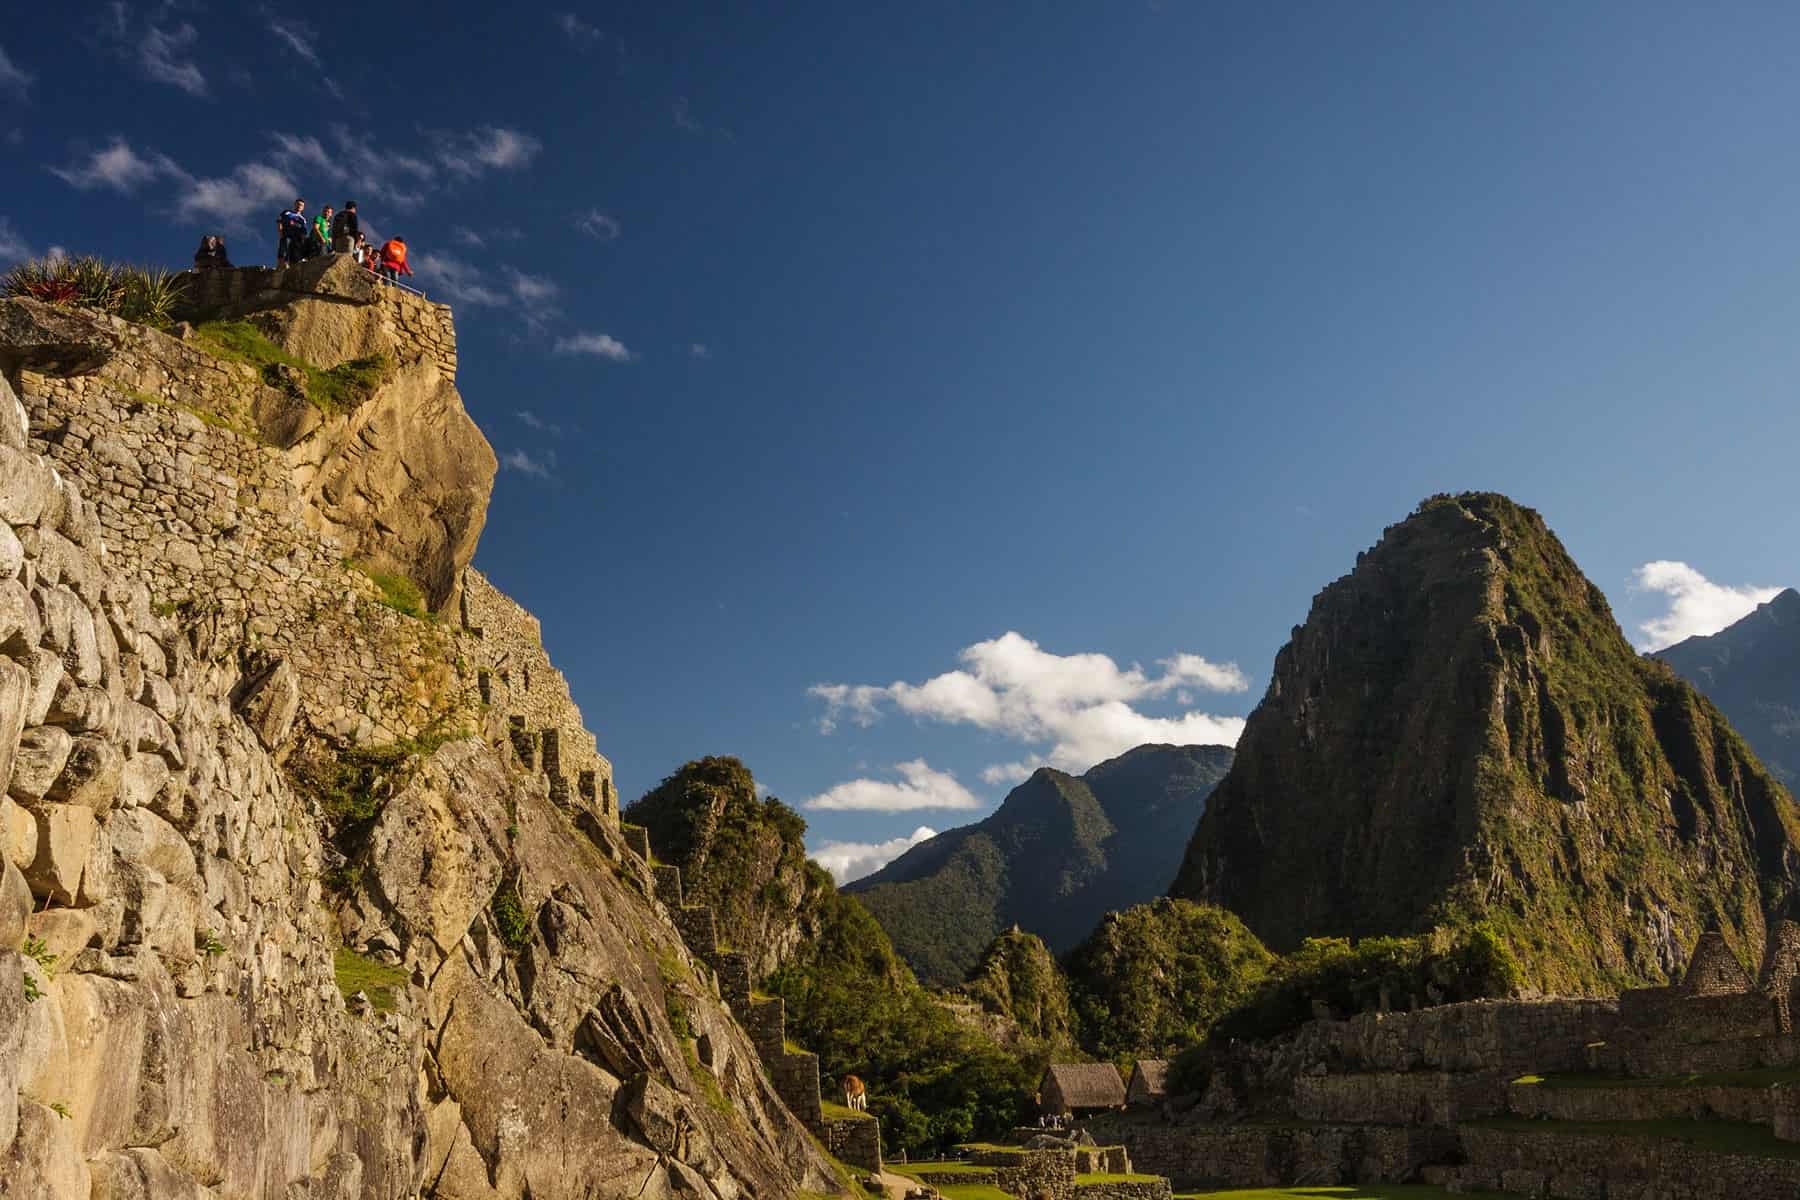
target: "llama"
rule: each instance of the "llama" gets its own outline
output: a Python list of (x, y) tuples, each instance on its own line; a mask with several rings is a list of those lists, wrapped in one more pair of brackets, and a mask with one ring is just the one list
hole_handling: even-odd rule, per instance
[(867, 1111), (867, 1094), (865, 1084), (856, 1075), (846, 1075), (841, 1082), (845, 1106), (854, 1111)]

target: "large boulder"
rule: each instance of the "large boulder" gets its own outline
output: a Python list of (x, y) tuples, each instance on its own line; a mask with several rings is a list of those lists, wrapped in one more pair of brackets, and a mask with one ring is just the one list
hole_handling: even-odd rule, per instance
[(25, 296), (0, 300), (0, 373), (12, 378), (23, 368), (47, 375), (81, 375), (94, 373), (109, 362), (118, 348), (118, 340), (98, 322), (76, 313)]

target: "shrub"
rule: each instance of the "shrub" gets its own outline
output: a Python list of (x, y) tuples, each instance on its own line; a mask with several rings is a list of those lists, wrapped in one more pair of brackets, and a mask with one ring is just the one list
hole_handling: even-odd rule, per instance
[(111, 263), (89, 254), (78, 258), (41, 258), (18, 263), (0, 277), (0, 292), (8, 296), (24, 296), (60, 306), (90, 308), (144, 324), (166, 328), (183, 289), (179, 275), (164, 268)]
[(390, 1011), (395, 1005), (395, 989), (408, 983), (408, 976), (405, 971), (366, 958), (345, 947), (339, 947), (333, 956), (336, 982), (342, 994), (347, 998), (360, 991), (367, 995), (372, 1006), (379, 1011)]
[(381, 593), (380, 603), (393, 610), (416, 619), (430, 619), (433, 615), (428, 608), (421, 588), (410, 579), (397, 573), (381, 571), (359, 563), (352, 563), (353, 567), (374, 582)]
[(522, 952), (529, 944), (530, 926), (515, 879), (509, 878), (501, 884), (490, 901), (490, 911), (503, 944), (513, 953)]
[(196, 344), (222, 358), (256, 367), (268, 385), (283, 388), (294, 372), (301, 376), (305, 398), (325, 413), (336, 414), (351, 411), (371, 397), (389, 375), (390, 363), (383, 355), (369, 356), (351, 360), (328, 369), (320, 368), (282, 350), (254, 323), (242, 321), (207, 321), (195, 329)]

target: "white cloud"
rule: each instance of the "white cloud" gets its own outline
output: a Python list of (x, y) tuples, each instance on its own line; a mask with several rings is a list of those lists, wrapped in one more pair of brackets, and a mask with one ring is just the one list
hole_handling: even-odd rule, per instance
[(1690, 637), (1714, 634), (1749, 614), (1754, 608), (1777, 597), (1781, 588), (1754, 586), (1729, 587), (1711, 582), (1697, 570), (1684, 562), (1659, 560), (1639, 566), (1633, 574), (1634, 588), (1670, 597), (1668, 611), (1638, 625), (1646, 639), (1639, 644), (1640, 651), (1657, 651)]
[(265, 18), (269, 31), (285, 44), (296, 54), (315, 67), (321, 65), (310, 28), (300, 24), (285, 22), (269, 17), (265, 9)]
[(502, 468), (513, 470), (542, 479), (549, 479), (554, 471), (556, 460), (555, 451), (545, 451), (536, 456), (524, 449), (513, 449), (502, 453), (499, 458)]
[(993, 786), (1015, 786), (1029, 778), (1036, 769), (1036, 765), (1028, 761), (1014, 761), (1016, 762), (992, 764), (981, 771), (981, 778), (983, 782)]
[(966, 668), (949, 671), (917, 684), (900, 681), (887, 685), (816, 684), (808, 692), (826, 703), (821, 732), (844, 716), (865, 727), (878, 719), (887, 705), (920, 719), (969, 725), (1033, 745), (1049, 744), (1046, 761), (1065, 770), (1079, 771), (1145, 742), (1236, 744), (1244, 720), (1191, 711), (1170, 717), (1148, 715), (1132, 707), (1132, 702), (1167, 698), (1189, 687), (1218, 692), (1243, 692), (1249, 683), (1235, 664), (1217, 664), (1185, 652), (1161, 661), (1162, 675), (1151, 676), (1135, 665), (1123, 669), (1104, 654), (1055, 655), (1014, 631), (1000, 637), (969, 646), (959, 655)]
[(22, 98), (27, 94), (34, 77), (15, 64), (8, 55), (3, 47), (0, 47), (0, 92), (11, 92)]
[(518, 410), (515, 415), (518, 419), (528, 427), (538, 431), (555, 435), (560, 435), (562, 431), (558, 424), (546, 421), (530, 410)]
[(166, 156), (150, 151), (148, 157), (141, 155), (122, 138), (115, 137), (108, 146), (89, 155), (86, 161), (49, 169), (52, 173), (78, 189), (88, 190), (104, 186), (125, 194), (163, 174), (184, 179), (186, 173)]
[(810, 854), (810, 858), (831, 873), (838, 884), (842, 885), (873, 873), (912, 847), (935, 836), (938, 832), (927, 826), (920, 826), (909, 835), (877, 843), (826, 841)]
[(485, 244), (485, 239), (479, 234), (472, 230), (462, 227), (458, 227), (453, 230), (453, 236), (461, 244), (475, 248), (482, 248)]
[(570, 41), (582, 45), (590, 45), (599, 41), (604, 35), (598, 27), (582, 19), (572, 12), (561, 12), (553, 16), (554, 23)]
[(505, 292), (493, 284), (479, 268), (450, 254), (439, 252), (415, 251), (410, 256), (419, 276), (430, 283), (433, 291), (438, 292), (465, 306), (499, 306), (508, 302)]
[(690, 357), (697, 359), (708, 359), (712, 357), (712, 351), (706, 343), (694, 342), (688, 346)]
[(197, 30), (190, 24), (184, 24), (167, 29), (148, 24), (138, 39), (135, 50), (137, 61), (144, 72), (150, 79), (174, 86), (194, 96), (203, 96), (208, 92), (205, 77), (189, 55), (198, 37)]
[(183, 184), (183, 194), (177, 199), (177, 210), (183, 217), (209, 217), (228, 227), (242, 228), (264, 224), (251, 219), (266, 215), (266, 223), (272, 230), (276, 214), (300, 193), (292, 180), (277, 168), (262, 163), (248, 163), (239, 166), (226, 176), (188, 181)]
[(576, 216), (575, 227), (581, 232), (602, 241), (613, 241), (621, 235), (622, 228), (618, 220), (596, 208)]
[(841, 783), (803, 803), (807, 810), (834, 811), (895, 812), (928, 809), (971, 810), (980, 808), (982, 803), (948, 772), (937, 771), (921, 759), (896, 764), (893, 769), (902, 777), (898, 780), (861, 778)]
[(14, 228), (9, 219), (0, 215), (0, 267), (33, 257), (33, 252), (29, 244)]
[(699, 134), (705, 132), (705, 127), (691, 114), (689, 102), (686, 96), (676, 98), (672, 106), (672, 116), (677, 127), (688, 133)]
[(592, 355), (616, 362), (629, 362), (635, 357), (624, 344), (610, 335), (602, 333), (579, 333), (557, 339), (554, 346), (555, 352), (561, 354), (579, 354)]
[(442, 134), (438, 136), (437, 161), (453, 173), (472, 177), (490, 169), (510, 170), (526, 167), (542, 148), (542, 144), (536, 137), (503, 127), (486, 126), (459, 134)]

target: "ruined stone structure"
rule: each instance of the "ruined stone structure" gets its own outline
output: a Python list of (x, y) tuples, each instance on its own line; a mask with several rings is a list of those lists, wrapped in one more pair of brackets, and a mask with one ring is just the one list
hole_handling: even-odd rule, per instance
[[(789, 1109), (805, 1124), (835, 1158), (876, 1173), (883, 1169), (879, 1123), (870, 1116), (826, 1117), (819, 1064), (816, 1053), (790, 1048), (786, 1039), (785, 1002), (778, 997), (759, 997), (753, 994), (751, 960), (745, 953), (720, 948), (711, 907), (685, 904), (680, 868), (665, 865), (651, 867), (656, 898), (665, 907), (691, 953), (709, 968), (712, 988), (741, 1020), (778, 1094)], [(639, 854), (648, 859), (647, 837)]]
[[(182, 1200), (507, 1200), (606, 1197), (768, 1197), (840, 1191), (834, 1170), (761, 1070), (756, 1049), (655, 899), (649, 868), (619, 832), (609, 770), (536, 640), (537, 624), (466, 569), (487, 495), (465, 471), (443, 477), (403, 430), (452, 401), (453, 337), (420, 334), (416, 301), (357, 293), (327, 265), (318, 272), (219, 278), (275, 337), (328, 329), (335, 345), (392, 348), (395, 375), (351, 413), (296, 412), (297, 394), (186, 339), (19, 300), (0, 302), (0, 930), (0, 1197), (11, 1200), (178, 1197)], [(383, 790), (312, 790), (293, 765), (397, 743)], [(347, 559), (410, 572), (447, 620), (403, 614)], [(436, 531), (408, 541), (408, 514), (430, 513)], [(399, 483), (388, 491), (360, 485), (373, 463)], [(328, 810), (330, 796), (362, 806), (349, 818)], [(533, 679), (501, 678), (529, 660)]]
[(1800, 1195), (1800, 1159), (1781, 1145), (1800, 1138), (1800, 1088), (1785, 1080), (1800, 1072), (1800, 1048), (1786, 1017), (1796, 925), (1784, 922), (1773, 929), (1760, 980), (1752, 980), (1717, 931), (1701, 936), (1678, 986), (1626, 991), (1616, 1001), (1563, 999), (1472, 1003), (1314, 1021), (1275, 1041), (1232, 1045), (1213, 1054), (1207, 1087), (1161, 1113), (1136, 1113), (1088, 1122), (1093, 1137), (1125, 1143), (1139, 1168), (1168, 1175), (1179, 1188), (1413, 1182), (1579, 1200), (1634, 1200), (1675, 1195), (1720, 1200), (1749, 1195)]

